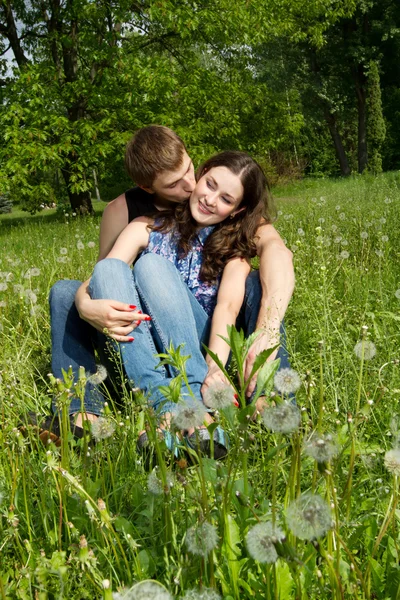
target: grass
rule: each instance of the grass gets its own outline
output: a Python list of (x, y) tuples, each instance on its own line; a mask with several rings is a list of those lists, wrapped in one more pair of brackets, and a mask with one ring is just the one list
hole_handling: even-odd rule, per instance
[[(51, 284), (62, 278), (85, 279), (96, 261), (100, 214), (86, 219), (50, 214), (22, 217), (19, 213), (0, 217), (1, 262), (0, 267), (0, 413), (0, 598), (188, 598), (263, 599), (400, 598), (398, 491), (400, 428), (399, 420), (400, 246), (400, 174), (389, 173), (379, 177), (357, 177), (346, 180), (308, 180), (275, 190), (280, 213), (276, 225), (294, 255), (297, 285), (286, 319), (291, 363), (302, 379), (297, 399), (302, 425), (289, 434), (268, 430), (262, 419), (249, 423), (241, 389), (237, 389), (243, 406), (237, 411), (221, 409), (219, 419), (230, 433), (231, 447), (228, 459), (220, 464), (210, 459), (171, 461), (158, 438), (151, 433), (160, 468), (149, 475), (135, 445), (144, 422), (154, 423), (145, 406), (127, 390), (120, 407), (110, 398), (105, 417), (111, 435), (90, 448), (86, 441), (76, 446), (71, 435), (62, 448), (43, 447), (31, 432), (26, 438), (17, 430), (22, 416), (29, 410), (47, 414), (54, 393), (60, 405), (68, 404), (70, 381), (54, 382), (46, 375), (50, 370), (50, 332), (47, 299)], [(141, 593), (137, 585), (150, 578), (163, 587)], [(232, 338), (233, 351), (240, 357), (245, 348), (240, 339)], [(329, 461), (317, 462), (318, 451), (332, 447)], [(367, 361), (369, 342), (374, 344), (377, 354)], [(311, 522), (319, 536), (315, 541), (306, 529)], [(361, 360), (352, 350), (361, 339)], [(307, 502), (307, 515), (294, 501)], [(277, 417), (268, 412), (266, 423)]]

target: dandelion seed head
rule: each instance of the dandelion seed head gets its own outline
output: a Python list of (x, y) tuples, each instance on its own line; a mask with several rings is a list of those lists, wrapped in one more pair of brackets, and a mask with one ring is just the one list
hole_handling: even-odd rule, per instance
[(334, 243), (339, 244), (342, 240), (342, 236), (338, 236), (334, 238)]
[(386, 219), (385, 217), (381, 217), (379, 220), (379, 221), (382, 225), (386, 224)]
[(394, 294), (396, 298), (400, 300), (400, 289), (398, 289), (394, 292), (396, 293)]
[(305, 493), (289, 505), (286, 511), (286, 521), (288, 526), (297, 538), (308, 540), (317, 539), (324, 536), (332, 526), (331, 511), (329, 504), (318, 495), (310, 493)]
[(341, 206), (340, 205), (336, 205), (335, 209), (338, 213), (341, 209)]
[(28, 304), (33, 303), (31, 304), (36, 304), (37, 300), (37, 296), (36, 295), (32, 290), (28, 289), (26, 289), (23, 293), (23, 294), (25, 298), (25, 302)]
[(21, 296), (24, 292), (24, 289), (23, 285), (19, 284), (15, 284), (14, 286), (13, 284), (13, 290), (15, 294), (20, 294)]
[(272, 563), (276, 562), (278, 555), (275, 548), (275, 543), (284, 539), (286, 534), (277, 526), (273, 526), (269, 521), (265, 523), (258, 523), (248, 531), (246, 538), (246, 546), (251, 557), (255, 560), (261, 563)]
[(391, 473), (395, 475), (400, 475), (400, 449), (396, 448), (386, 452), (384, 458), (384, 464), (387, 470)]
[(369, 235), (366, 231), (362, 231), (360, 235), (361, 239), (365, 239), (364, 240), (368, 238), (369, 236)]
[(274, 384), (276, 389), (280, 392), (284, 394), (288, 394), (296, 392), (299, 388), (301, 384), (301, 380), (298, 373), (294, 370), (290, 368), (279, 369), (274, 378)]
[(129, 589), (119, 592), (113, 592), (113, 600), (173, 600), (173, 596), (159, 583), (157, 581), (149, 580), (145, 580), (136, 584)]
[(361, 360), (364, 352), (364, 360), (371, 360), (376, 354), (376, 346), (372, 341), (368, 340), (362, 340), (358, 341), (354, 347), (354, 352), (357, 358)]
[(176, 411), (173, 415), (173, 421), (178, 429), (186, 430), (199, 427), (203, 424), (205, 411), (203, 405), (199, 402), (187, 400), (180, 400), (177, 404)]
[(325, 222), (325, 218), (322, 217), (318, 219), (318, 221), (320, 224), (324, 224)]
[(79, 250), (83, 250), (85, 248), (84, 243), (80, 240), (78, 240), (77, 245), (77, 249)]
[(214, 590), (210, 588), (203, 588), (200, 590), (193, 589), (188, 591), (184, 594), (183, 600), (221, 600), (221, 596)]
[(348, 251), (345, 250), (341, 252), (339, 256), (342, 259), (348, 259), (350, 255)]
[(382, 250), (378, 249), (376, 249), (375, 252), (376, 255), (380, 258), (384, 257), (384, 252)]
[(232, 405), (234, 395), (234, 391), (231, 386), (222, 382), (218, 382), (208, 387), (203, 396), (204, 403), (207, 407), (212, 408), (216, 410), (220, 410), (228, 407)]
[(89, 249), (90, 248), (94, 248), (96, 246), (95, 242), (91, 241), (89, 241), (87, 245)]
[(0, 284), (0, 292), (6, 291), (8, 288), (8, 284), (4, 282), (3, 282), (1, 283)]
[[(157, 467), (149, 474), (147, 482), (148, 486), (148, 492), (156, 496), (165, 494), (165, 488), (160, 475)], [(166, 485), (167, 489), (171, 489), (174, 484), (174, 479), (173, 474), (167, 471), (166, 480)]]
[(339, 449), (335, 439), (331, 434), (319, 434), (315, 432), (304, 442), (304, 453), (320, 463), (328, 462), (337, 455)]
[(60, 256), (56, 258), (57, 262), (61, 263), (65, 263), (68, 262), (69, 258), (66, 256)]
[(344, 239), (342, 239), (341, 244), (343, 246), (347, 246), (348, 244), (348, 240)]
[(389, 241), (389, 237), (386, 235), (382, 235), (381, 240), (381, 241), (385, 243)]
[(299, 236), (304, 236), (305, 234), (304, 230), (302, 228), (298, 228), (297, 232)]
[(111, 437), (114, 434), (116, 426), (114, 422), (111, 419), (103, 417), (98, 417), (98, 419), (91, 422), (91, 432), (93, 437), (97, 442)]
[(345, 220), (346, 218), (346, 214), (342, 212), (342, 213), (339, 214), (339, 219), (341, 220)]
[(387, 204), (390, 204), (392, 201), (389, 197), (385, 197), (384, 201), (386, 205)]
[(61, 247), (60, 250), (60, 254), (63, 255), (67, 255), (68, 251), (67, 248), (63, 247)]
[(291, 433), (299, 428), (301, 421), (301, 413), (297, 406), (290, 402), (286, 402), (273, 406), (269, 406), (265, 408), (262, 414), (262, 419), (265, 425), (270, 431), (286, 434)]
[(216, 528), (211, 524), (207, 522), (203, 522), (203, 523), (195, 525), (187, 530), (186, 535), (186, 545), (189, 552), (195, 555), (206, 557), (218, 544), (218, 537)]
[(96, 372), (92, 374), (88, 373), (86, 375), (88, 383), (89, 382), (95, 385), (101, 384), (102, 382), (106, 380), (108, 375), (107, 370), (105, 366), (101, 364), (97, 364), (97, 370)]

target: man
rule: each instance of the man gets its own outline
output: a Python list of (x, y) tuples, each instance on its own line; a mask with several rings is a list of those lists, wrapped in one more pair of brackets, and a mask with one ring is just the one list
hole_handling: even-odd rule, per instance
[[(138, 216), (147, 215), (170, 208), (176, 203), (187, 199), (194, 188), (195, 180), (193, 164), (181, 139), (170, 129), (160, 126), (148, 126), (138, 131), (127, 146), (125, 160), (127, 172), (137, 185), (108, 204), (103, 214), (100, 231), (99, 261), (108, 254), (119, 235), (129, 222)], [(131, 342), (132, 317), (135, 307), (112, 300), (92, 300), (87, 291), (87, 286), (82, 286), (80, 281), (58, 281), (53, 287), (50, 294), (50, 306), (52, 329), (52, 371), (55, 376), (62, 378), (62, 371), (71, 365), (76, 378), (81, 364), (90, 375), (85, 392), (85, 410), (87, 420), (95, 420), (100, 413), (104, 400), (98, 386), (92, 341), (93, 327), (120, 342)], [(259, 273), (253, 273), (249, 278), (242, 318), (246, 334), (259, 328), (262, 332), (251, 347), (245, 366), (245, 378), (249, 375), (256, 356), (263, 350), (279, 343), (280, 325), (293, 291), (294, 279), (291, 254), (272, 225), (261, 227), (257, 247), (260, 263)], [(81, 404), (79, 398), (71, 398), (70, 415), (79, 414), (73, 423), (76, 433), (82, 424)], [(55, 432), (50, 437), (56, 440), (58, 427), (55, 420), (43, 427)], [(247, 391), (249, 397), (255, 388), (256, 377), (254, 377)]]

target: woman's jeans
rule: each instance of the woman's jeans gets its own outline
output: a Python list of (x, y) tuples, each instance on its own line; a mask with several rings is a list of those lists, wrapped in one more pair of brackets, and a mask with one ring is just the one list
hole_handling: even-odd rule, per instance
[[(166, 259), (154, 254), (146, 254), (137, 261), (133, 271), (124, 262), (117, 259), (105, 259), (96, 264), (89, 289), (92, 298), (112, 299), (135, 305), (152, 318), (151, 322), (142, 322), (133, 332), (134, 341), (120, 344), (112, 342), (121, 360), (129, 383), (135, 387), (140, 387), (149, 397), (149, 401), (154, 407), (165, 412), (173, 408), (165, 399), (158, 387), (169, 384), (177, 372), (168, 365), (156, 368), (160, 360), (153, 355), (166, 350), (171, 342), (174, 348), (184, 344), (180, 355), (190, 356), (185, 365), (190, 387), (197, 399), (201, 400), (200, 389), (208, 368), (202, 353), (202, 342), (208, 342), (210, 319), (184, 283), (174, 265)], [(57, 282), (50, 291), (50, 305), (52, 340), (52, 371), (55, 376), (62, 378), (62, 369), (67, 370), (70, 365), (77, 381), (79, 366), (83, 366), (89, 375), (96, 372), (93, 343), (103, 355), (107, 341), (105, 337), (80, 318), (73, 300), (81, 282), (68, 280)], [(262, 292), (258, 272), (254, 271), (247, 277), (245, 299), (236, 324), (238, 328), (242, 328), (247, 336), (255, 330)], [(98, 385), (88, 381), (85, 391), (84, 404), (86, 412), (100, 414), (105, 399)], [(280, 369), (290, 366), (285, 348), (281, 345), (278, 356), (281, 360)], [(81, 409), (81, 401), (73, 397), (68, 411), (72, 414)], [(183, 387), (182, 393), (188, 393)], [(281, 338), (284, 333), (281, 327)], [(52, 410), (56, 411), (55, 403)]]

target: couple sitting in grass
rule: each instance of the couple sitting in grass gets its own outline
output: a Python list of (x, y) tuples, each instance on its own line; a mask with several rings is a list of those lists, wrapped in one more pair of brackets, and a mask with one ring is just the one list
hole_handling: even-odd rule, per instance
[[(229, 357), (229, 346), (219, 337), (226, 334), (227, 326), (236, 324), (248, 335), (257, 329), (261, 332), (252, 345), (246, 361), (245, 376), (250, 374), (256, 355), (279, 342), (280, 323), (292, 294), (293, 278), (291, 255), (270, 222), (266, 179), (260, 166), (247, 153), (230, 151), (215, 155), (202, 165), (195, 176), (192, 163), (180, 138), (170, 129), (159, 126), (149, 126), (138, 131), (126, 148), (127, 171), (138, 186), (115, 199), (105, 209), (101, 223), (99, 260), (88, 282), (60, 281), (53, 286), (50, 296), (52, 335), (52, 371), (57, 378), (71, 365), (76, 379), (81, 365), (89, 375), (96, 373), (93, 339), (100, 351), (110, 337), (119, 352), (128, 381), (143, 392), (160, 417), (160, 427), (168, 447), (173, 451), (174, 443), (167, 426), (177, 406), (163, 397), (161, 386), (167, 385), (176, 374), (168, 365), (155, 369), (159, 361), (154, 355), (184, 343), (183, 354), (189, 356), (186, 367), (189, 389), (181, 388), (181, 401), (201, 416), (199, 430), (188, 428), (185, 434), (190, 445), (199, 440), (207, 447), (210, 432), (204, 426), (213, 420), (202, 401), (206, 389), (225, 380), (223, 372), (202, 349), (203, 342), (226, 363)], [(104, 401), (101, 388), (92, 376), (87, 379), (83, 413), (80, 398), (72, 398), (69, 409), (75, 435), (83, 435), (82, 420), (94, 421), (100, 416)], [(218, 428), (213, 432), (215, 455), (222, 455), (227, 451), (224, 431)], [(56, 417), (43, 423), (42, 437), (48, 435), (56, 442), (59, 430)], [(251, 272), (250, 259), (258, 253), (261, 269)], [(288, 366), (286, 352), (280, 347), (278, 353), (282, 367)], [(250, 398), (255, 388), (256, 375), (248, 386), (247, 394)], [(144, 432), (138, 441), (142, 446), (148, 442)]]

